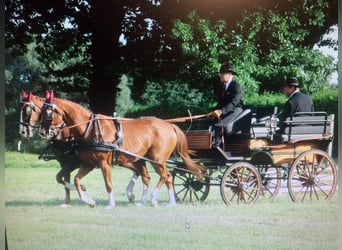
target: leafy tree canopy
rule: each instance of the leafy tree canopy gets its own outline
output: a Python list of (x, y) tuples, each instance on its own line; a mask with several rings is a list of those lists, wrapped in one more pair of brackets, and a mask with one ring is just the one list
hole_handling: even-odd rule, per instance
[[(188, 16), (188, 20), (182, 21), (178, 19), (174, 20), (173, 36), (181, 45), (185, 70), (181, 70), (183, 78), (191, 80), (192, 73), (197, 72), (193, 79), (196, 84), (205, 82), (203, 88), (214, 72), (218, 70), (220, 64), (229, 62), (236, 66), (236, 70), (247, 95), (250, 96), (261, 91), (278, 92), (282, 89), (284, 78), (288, 76), (296, 76), (303, 84), (305, 90), (311, 93), (319, 91), (328, 86), (328, 78), (337, 66), (333, 64), (333, 58), (323, 55), (319, 50), (313, 50), (311, 46), (302, 43), (311, 32), (299, 22), (299, 14), (301, 7), (288, 12), (286, 16), (281, 15), (275, 11), (260, 8), (251, 14), (246, 12), (234, 28), (228, 30), (226, 20), (218, 20), (213, 24), (208, 20), (199, 17), (196, 11), (192, 11)], [(308, 16), (323, 13), (322, 8), (311, 9), (312, 13), (306, 13)], [(323, 18), (319, 21), (315, 20), (317, 25), (322, 25)]]
[[(49, 88), (55, 89), (62, 95), (81, 93), (84, 102), (89, 102), (94, 112), (113, 113), (116, 102), (117, 90), (121, 75), (126, 74), (133, 78), (132, 97), (139, 102), (148, 82), (170, 81), (185, 82), (191, 85), (199, 82), (199, 88), (205, 88), (209, 86), (220, 63), (226, 58), (233, 58), (242, 81), (251, 92), (257, 89), (277, 90), (274, 79), (280, 79), (287, 72), (296, 72), (307, 84), (309, 91), (316, 91), (316, 86), (309, 86), (310, 81), (313, 77), (310, 72), (318, 70), (322, 73), (317, 84), (323, 84), (330, 70), (327, 66), (330, 62), (321, 55), (311, 50), (332, 25), (337, 23), (337, 0), (289, 0), (259, 0), (252, 3), (248, 0), (231, 1), (215, 0), (210, 1), (188, 0), (140, 0), (136, 1), (110, 0), (97, 1), (85, 0), (68, 1), (8, 0), (5, 4), (6, 25), (5, 30), (6, 54), (6, 92), (10, 91), (14, 93), (24, 87), (28, 89)], [(336, 46), (336, 41), (324, 40), (322, 44)], [(186, 25), (196, 20), (201, 21), (193, 26)], [(120, 36), (125, 37), (125, 43), (119, 41)], [(194, 34), (186, 34), (186, 29), (190, 29)], [(186, 40), (182, 40), (177, 32), (181, 33)], [(37, 63), (31, 62), (32, 55)], [(191, 43), (192, 38), (194, 45), (185, 47)], [(195, 9), (197, 14), (189, 14)], [(301, 62), (295, 62), (301, 56)], [(9, 99), (14, 95), (8, 94)], [(197, 40), (206, 37), (203, 41)], [(284, 73), (279, 73), (280, 68)]]

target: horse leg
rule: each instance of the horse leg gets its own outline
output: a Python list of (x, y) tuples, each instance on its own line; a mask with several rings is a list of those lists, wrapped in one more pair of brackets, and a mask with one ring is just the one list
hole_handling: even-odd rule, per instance
[[(65, 187), (65, 203), (60, 206), (63, 207), (70, 207), (71, 201), (70, 194), (70, 190), (76, 190), (76, 188), (74, 184), (70, 184), (71, 175), (71, 171), (72, 171), (77, 168), (69, 168), (69, 166), (63, 165), (61, 165), (61, 170), (57, 173), (56, 178), (57, 183), (61, 184), (62, 185)], [(82, 191), (86, 191), (85, 187), (82, 185), (81, 184), (81, 189)]]
[(108, 195), (109, 201), (107, 206), (106, 209), (110, 209), (115, 207), (115, 202), (114, 193), (112, 189), (112, 172), (111, 165), (106, 162), (107, 161), (102, 161), (100, 165), (104, 179), (106, 188)]
[(169, 207), (176, 206), (176, 199), (173, 186), (173, 178), (171, 173), (169, 172), (167, 176), (166, 183), (167, 189), (168, 187), (169, 199), (169, 203), (168, 205)]
[[(135, 199), (135, 195), (134, 194), (133, 189), (139, 176), (135, 173), (134, 172), (126, 189), (126, 191), (127, 197), (130, 203), (134, 203)], [(144, 205), (146, 204), (148, 188), (148, 185), (150, 178), (148, 175), (147, 177), (142, 175), (142, 186), (143, 184), (142, 191), (142, 195), (140, 203), (137, 203), (138, 207), (140, 205)]]
[(158, 202), (157, 200), (159, 193), (160, 190), (162, 186), (166, 181), (168, 177), (167, 175), (168, 173), (167, 169), (160, 166), (154, 166), (154, 167), (156, 171), (160, 176), (159, 182), (154, 190), (151, 195), (151, 202), (152, 206), (158, 206)]
[[(70, 182), (70, 173), (66, 173), (66, 172), (63, 166), (62, 169), (57, 173), (56, 178), (57, 183), (62, 184), (65, 188), (65, 203), (60, 206), (62, 207), (70, 207), (70, 189), (66, 187), (64, 181), (69, 182)], [(64, 176), (64, 180), (63, 182), (63, 178)]]
[(87, 167), (81, 164), (78, 173), (75, 175), (74, 180), (74, 184), (81, 200), (88, 204), (91, 207), (95, 207), (95, 201), (88, 197), (82, 189), (81, 187), (80, 180), (90, 172), (93, 168), (94, 167)]
[(122, 164), (122, 166), (126, 167), (134, 171), (134, 173), (126, 189), (126, 193), (129, 201), (132, 203), (134, 202), (135, 198), (133, 191), (134, 186), (138, 177), (142, 176), (143, 189), (141, 201), (136, 204), (137, 206), (144, 205), (146, 204), (148, 188), (150, 180), (150, 177), (144, 161), (136, 161), (138, 162), (128, 163)]
[(141, 201), (141, 204), (144, 205), (146, 204), (147, 200), (147, 195), (149, 184), (151, 178), (145, 165), (143, 165), (142, 168), (142, 172), (141, 177), (142, 175), (143, 189)]
[(128, 197), (129, 202), (133, 203), (135, 199), (135, 194), (134, 196), (133, 189), (135, 184), (138, 177), (138, 175), (134, 172), (130, 180), (126, 189), (127, 199)]

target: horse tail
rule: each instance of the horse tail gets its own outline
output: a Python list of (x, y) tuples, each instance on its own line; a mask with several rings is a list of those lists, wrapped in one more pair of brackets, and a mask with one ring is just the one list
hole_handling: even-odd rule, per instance
[(187, 140), (186, 136), (185, 135), (181, 129), (176, 125), (175, 124), (171, 124), (177, 136), (177, 139), (176, 152), (182, 159), (187, 169), (190, 171), (200, 179), (198, 180), (203, 180), (202, 170), (203, 171), (207, 170), (206, 169), (205, 167), (201, 165), (194, 162), (190, 156)]

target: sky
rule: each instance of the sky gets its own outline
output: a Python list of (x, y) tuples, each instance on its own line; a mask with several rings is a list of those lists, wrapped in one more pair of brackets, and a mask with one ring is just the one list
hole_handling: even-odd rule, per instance
[[(333, 49), (326, 46), (322, 47), (315, 46), (314, 49), (317, 49), (321, 51), (325, 54), (328, 55), (332, 56), (335, 60), (336, 64), (338, 60), (338, 51)], [(330, 37), (335, 40), (338, 40), (338, 28), (336, 24), (333, 28), (334, 30), (328, 34), (324, 35), (324, 37)], [(338, 73), (337, 71), (331, 75), (330, 84), (333, 85), (337, 85), (338, 83)]]

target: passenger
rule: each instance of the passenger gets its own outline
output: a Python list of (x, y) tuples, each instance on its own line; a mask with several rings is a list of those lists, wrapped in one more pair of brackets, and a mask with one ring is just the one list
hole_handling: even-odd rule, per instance
[(214, 110), (210, 113), (214, 120), (215, 140), (215, 146), (219, 146), (222, 141), (222, 130), (226, 135), (230, 135), (232, 132), (229, 125), (235, 117), (237, 117), (243, 110), (243, 99), (242, 101), (243, 94), (242, 89), (240, 85), (234, 78), (235, 72), (230, 64), (221, 66), (219, 73), (220, 80), (223, 84), (222, 89), (218, 98), (218, 102)]
[[(293, 116), (294, 113), (299, 112), (314, 112), (314, 106), (312, 98), (310, 95), (300, 92), (300, 85), (298, 79), (294, 77), (290, 77), (285, 80), (285, 81), (283, 89), (284, 93), (289, 97), (286, 103), (285, 104), (285, 108), (282, 116), (284, 121), (289, 117)], [(284, 132), (286, 125), (285, 123), (282, 123), (280, 127), (280, 133), (284, 133)]]

